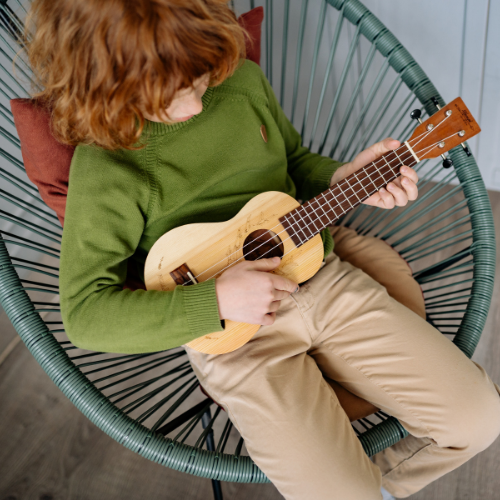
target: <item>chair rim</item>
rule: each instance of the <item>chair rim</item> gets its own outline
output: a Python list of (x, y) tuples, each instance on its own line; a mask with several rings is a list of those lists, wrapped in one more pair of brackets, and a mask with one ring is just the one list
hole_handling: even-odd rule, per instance
[[(173, 469), (201, 477), (233, 482), (264, 483), (270, 481), (249, 456), (238, 456), (198, 449), (172, 440), (152, 431), (125, 414), (94, 386), (68, 356), (35, 309), (13, 266), (3, 239), (0, 233), (0, 302), (21, 338), (37, 361), (53, 381), (83, 414), (108, 435), (131, 450), (148, 459)], [(470, 253), (474, 260), (474, 282), (466, 312), (453, 342), (470, 358), (475, 350), (485, 323), (492, 296), (496, 251), (493, 216), (486, 189), (473, 156), (467, 156), (463, 150), (455, 149), (450, 152), (470, 212), (473, 237)], [(360, 31), (379, 51), (414, 93), (430, 115), (437, 111), (431, 98), (437, 98), (441, 105), (445, 104), (442, 98), (418, 64), (386, 27), (358, 0), (322, 0), (338, 10), (343, 10), (344, 17), (355, 25), (361, 23)], [(359, 436), (366, 453), (370, 456), (405, 438), (409, 434), (395, 418), (391, 417)]]

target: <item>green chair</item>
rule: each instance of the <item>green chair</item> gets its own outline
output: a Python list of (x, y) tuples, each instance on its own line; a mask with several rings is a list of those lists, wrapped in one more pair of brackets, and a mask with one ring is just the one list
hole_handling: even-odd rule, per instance
[[(11, 62), (21, 47), (22, 20), (26, 14), (19, 0), (0, 1), (0, 156), (0, 302), (28, 349), (56, 385), (91, 421), (118, 442), (146, 458), (170, 468), (212, 480), (216, 498), (222, 498), (219, 481), (261, 483), (270, 481), (243, 450), (243, 441), (223, 410), (199, 392), (199, 385), (182, 347), (159, 353), (128, 355), (82, 351), (71, 344), (65, 336), (58, 305), (58, 261), (62, 230), (55, 215), (44, 204), (26, 176), (8, 99), (28, 96), (30, 72), (22, 53), (15, 60), (15, 72)], [(301, 0), (278, 2), (233, 2), (238, 14), (264, 3), (262, 65), (285, 111), (311, 150), (346, 162), (366, 146), (389, 135), (406, 141), (415, 126), (408, 113), (418, 107), (424, 118), (433, 114), (444, 101), (412, 56), (370, 11), (357, 0)], [(409, 262), (424, 292), (428, 320), (471, 358), (481, 335), (491, 301), (495, 263), (495, 241), (492, 214), (486, 190), (473, 156), (459, 146), (449, 153), (454, 167), (444, 170), (441, 161), (425, 161), (418, 164), (420, 197), (406, 207), (388, 211), (362, 206), (345, 216), (339, 223), (387, 241)], [(372, 456), (409, 435), (397, 420), (381, 411), (351, 424), (368, 456)]]

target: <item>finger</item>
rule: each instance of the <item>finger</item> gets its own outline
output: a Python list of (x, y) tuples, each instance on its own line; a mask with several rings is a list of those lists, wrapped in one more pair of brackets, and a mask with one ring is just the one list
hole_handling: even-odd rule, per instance
[(286, 291), (289, 293), (293, 293), (297, 290), (298, 284), (289, 279), (282, 276), (275, 275), (271, 275), (273, 285), (276, 290)]
[(418, 183), (418, 175), (416, 171), (412, 168), (406, 166), (402, 166), (400, 170), (401, 174), (406, 177), (407, 177), (411, 180), (416, 184)]
[(404, 189), (407, 195), (408, 199), (412, 201), (417, 199), (418, 195), (418, 188), (414, 182), (408, 178), (407, 177), (403, 177), (401, 181), (402, 188)]
[(359, 153), (356, 157), (353, 162), (354, 167), (356, 170), (372, 162), (384, 154), (397, 148), (402, 144), (399, 141), (391, 138), (386, 138), (384, 140), (374, 144), (365, 150)]
[(281, 304), (281, 301), (275, 301), (271, 303), (269, 307), (269, 311), (270, 313), (275, 312), (278, 310)]
[(379, 191), (380, 199), (377, 205), (381, 208), (391, 209), (395, 207), (395, 202), (394, 198), (385, 188), (381, 188)]
[(286, 291), (278, 290), (275, 289), (273, 293), (274, 300), (282, 300), (290, 296), (290, 292)]
[(253, 261), (246, 261), (250, 264), (247, 266), (249, 270), (254, 270), (258, 271), (267, 272), (273, 270), (278, 267), (282, 260), (278, 257), (273, 258), (264, 258)]
[(274, 312), (264, 315), (261, 321), (261, 325), (265, 326), (266, 325), (272, 325), (274, 322), (276, 317), (276, 313)]
[(394, 197), (396, 206), (404, 206), (406, 205), (408, 201), (408, 197), (406, 193), (402, 189), (392, 182), (390, 182), (386, 187), (390, 194)]
[(368, 149), (372, 149), (376, 156), (374, 159), (380, 156), (401, 146), (401, 142), (397, 140), (389, 137), (373, 145)]
[(383, 204), (383, 202), (380, 194), (377, 192), (362, 202), (363, 204), (376, 207), (386, 208)]

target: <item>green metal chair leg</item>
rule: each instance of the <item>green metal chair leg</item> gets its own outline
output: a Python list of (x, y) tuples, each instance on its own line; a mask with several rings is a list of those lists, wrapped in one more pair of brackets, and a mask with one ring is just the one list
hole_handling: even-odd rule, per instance
[[(213, 492), (214, 496), (214, 500), (223, 500), (221, 485), (219, 480), (213, 479), (211, 480), (212, 484)], [(213, 452), (215, 451), (214, 438), (213, 432), (214, 431), (210, 430), (207, 436), (207, 449)], [(211, 413), (209, 407), (203, 415), (202, 420), (202, 425), (205, 430), (210, 424), (211, 418)]]

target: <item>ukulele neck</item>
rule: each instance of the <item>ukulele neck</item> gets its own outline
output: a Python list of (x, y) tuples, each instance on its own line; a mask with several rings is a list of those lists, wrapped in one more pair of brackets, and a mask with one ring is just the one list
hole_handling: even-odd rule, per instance
[(416, 165), (417, 161), (413, 153), (406, 143), (399, 148), (386, 154), (359, 170), (351, 174), (328, 189), (280, 218), (281, 223), (294, 243), (298, 247), (307, 242), (325, 228), (333, 224), (342, 216), (360, 204), (400, 175), (400, 168), (403, 164), (410, 167)]

